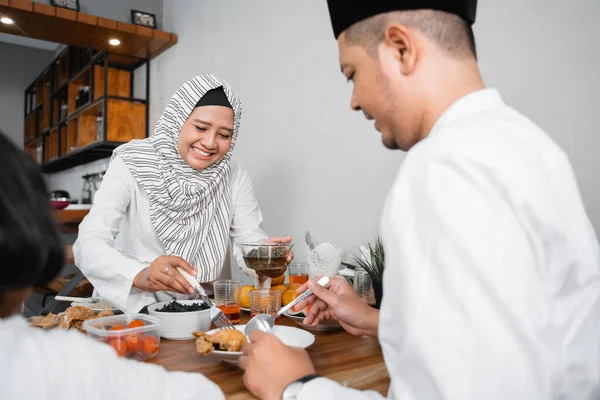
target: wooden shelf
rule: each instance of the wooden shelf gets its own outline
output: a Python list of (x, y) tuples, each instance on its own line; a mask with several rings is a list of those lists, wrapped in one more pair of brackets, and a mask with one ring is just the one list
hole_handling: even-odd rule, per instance
[[(177, 35), (160, 30), (91, 15), (84, 13), (27, 0), (0, 0), (0, 13), (13, 19), (14, 25), (0, 24), (0, 32), (53, 42), (59, 42), (72, 46), (94, 49), (102, 52), (107, 51), (117, 54), (131, 56), (147, 60), (152, 59), (177, 43)], [(108, 42), (110, 38), (118, 38), (121, 42), (121, 46), (110, 46)]]
[(44, 138), (40, 136), (41, 137), (35, 137), (32, 139), (26, 142), (25, 141), (25, 146), (28, 146), (37, 142), (41, 141)]
[(142, 139), (146, 137), (142, 132), (147, 132), (146, 121), (146, 111), (147, 105), (142, 103), (137, 103), (124, 100), (108, 99), (107, 112), (107, 141), (128, 141), (134, 139)]
[[(85, 49), (69, 47), (59, 55), (45, 71), (26, 90), (26, 109), (33, 110), (25, 120), (25, 150), (39, 161), (41, 139), (41, 162), (43, 172), (54, 172), (109, 156), (114, 148), (133, 139), (147, 138), (148, 100), (131, 98), (134, 90), (133, 69), (148, 63), (135, 58), (130, 64), (123, 61), (128, 57), (122, 56), (115, 57), (103, 52), (95, 53)], [(89, 101), (77, 107), (76, 97), (82, 96), (81, 87), (89, 94)], [(149, 71), (145, 67), (146, 78), (146, 99), (149, 96)], [(64, 119), (60, 108), (67, 105), (67, 115)], [(67, 80), (61, 75), (67, 70)], [(54, 84), (59, 85), (58, 90), (54, 90)]]
[(53, 87), (58, 88), (67, 83), (69, 78), (69, 55), (68, 51), (63, 51), (54, 63), (53, 62), (54, 74)]
[(43, 138), (39, 137), (32, 140), (25, 145), (25, 152), (27, 153), (35, 160), (39, 163), (43, 163)]
[(60, 154), (63, 155), (68, 154), (72, 152), (77, 150), (79, 146), (78, 141), (78, 127), (76, 122), (77, 121), (73, 120), (69, 122), (68, 121), (67, 125), (67, 145), (66, 152)]
[[(103, 102), (96, 102), (96, 105), (88, 108), (79, 114), (78, 121), (78, 147), (84, 147), (90, 144), (104, 139), (103, 124)], [(98, 133), (98, 118), (102, 119), (100, 130)]]
[(44, 163), (50, 162), (58, 158), (59, 154), (59, 134), (58, 129), (52, 129), (49, 133), (45, 139), (44, 152)]
[(38, 111), (42, 109), (43, 103), (40, 102), (30, 111), (28, 113), (26, 116), (26, 117), (30, 117), (31, 116)]
[[(132, 75), (130, 71), (108, 67), (108, 96), (130, 97), (132, 95), (131, 90), (131, 83)], [(94, 67), (94, 100), (104, 95), (104, 80), (103, 67), (96, 65)]]
[(27, 143), (38, 138), (37, 129), (37, 115), (34, 113), (28, 115), (25, 119), (24, 139), (25, 143)]
[(83, 148), (80, 148), (65, 155), (60, 157), (52, 162), (46, 163), (41, 166), (42, 172), (47, 173), (51, 173), (60, 171), (79, 165), (88, 163), (100, 159), (110, 157), (114, 149), (122, 144), (122, 142), (97, 142)]

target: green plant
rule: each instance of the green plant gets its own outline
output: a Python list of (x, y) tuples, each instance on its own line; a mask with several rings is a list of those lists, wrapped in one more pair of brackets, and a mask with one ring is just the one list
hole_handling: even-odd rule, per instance
[(377, 237), (374, 243), (367, 243), (367, 248), (368, 260), (355, 256), (355, 260), (358, 266), (364, 269), (369, 275), (374, 283), (382, 283), (384, 269), (385, 259), (384, 249), (382, 241), (380, 237)]

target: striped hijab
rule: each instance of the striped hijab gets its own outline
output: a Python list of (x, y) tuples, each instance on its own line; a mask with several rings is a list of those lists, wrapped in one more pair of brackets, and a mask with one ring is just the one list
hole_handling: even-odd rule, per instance
[[(168, 255), (179, 255), (198, 270), (198, 282), (208, 282), (217, 278), (222, 269), (229, 240), (230, 192), (229, 182), (231, 170), (230, 164), (240, 125), (241, 101), (231, 86), (223, 80), (213, 75), (202, 75), (191, 79), (181, 86), (171, 99), (157, 123), (153, 135), (145, 140), (134, 140), (115, 149), (113, 157), (118, 156), (124, 161), (133, 177), (149, 198), (151, 222)], [(208, 91), (221, 86), (234, 111), (234, 131), (230, 150), (219, 162), (203, 171), (194, 170), (180, 156), (177, 146), (178, 137), (182, 127), (200, 98)]]

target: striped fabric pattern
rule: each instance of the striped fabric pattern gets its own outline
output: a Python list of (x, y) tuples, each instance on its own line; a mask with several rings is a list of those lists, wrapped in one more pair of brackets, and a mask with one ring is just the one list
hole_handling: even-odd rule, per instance
[[(178, 255), (197, 268), (199, 282), (210, 282), (218, 277), (223, 266), (229, 239), (230, 203), (231, 196), (229, 182), (231, 171), (230, 164), (239, 130), (242, 106), (239, 97), (227, 82), (213, 75), (201, 75), (189, 80), (173, 95), (156, 125), (153, 136), (143, 140), (134, 140), (115, 149), (113, 157), (118, 156), (124, 161), (135, 180), (149, 197), (151, 220), (157, 234), (164, 245), (168, 255)], [(208, 91), (222, 87), (234, 111), (234, 132), (230, 150), (219, 162), (203, 171), (194, 170), (181, 157), (177, 148), (178, 137), (182, 127), (200, 98)]]

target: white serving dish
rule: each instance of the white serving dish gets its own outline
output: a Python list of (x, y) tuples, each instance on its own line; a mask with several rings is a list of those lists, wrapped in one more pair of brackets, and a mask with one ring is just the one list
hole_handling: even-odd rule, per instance
[[(194, 338), (192, 332), (204, 332), (210, 329), (211, 324), (210, 309), (186, 312), (158, 312), (157, 310), (172, 302), (173, 301), (158, 302), (147, 307), (150, 315), (159, 319), (162, 325), (161, 336), (163, 338), (173, 340), (186, 340)], [(203, 302), (198, 299), (193, 300), (177, 300), (177, 303), (189, 305)]]

